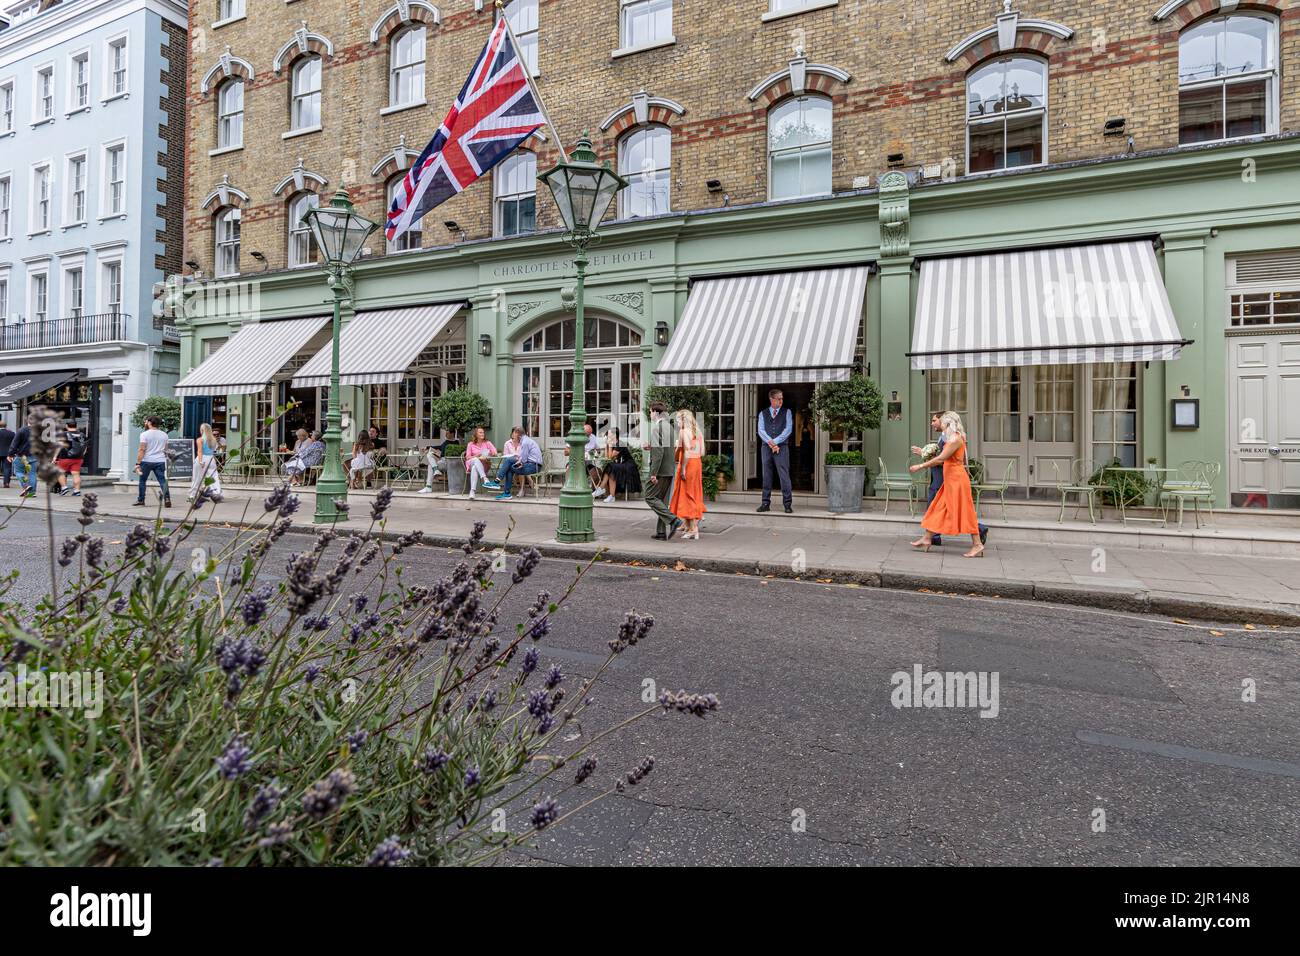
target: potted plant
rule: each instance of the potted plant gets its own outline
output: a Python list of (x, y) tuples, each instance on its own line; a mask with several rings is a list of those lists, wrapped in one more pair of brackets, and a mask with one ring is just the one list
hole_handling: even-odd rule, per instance
[(1108, 470), (1120, 467), (1122, 463), (1117, 457), (1098, 468), (1090, 478), (1088, 483), (1100, 488), (1103, 503), (1108, 502), (1116, 507), (1122, 499), (1125, 506), (1140, 505), (1144, 503), (1148, 494), (1155, 486), (1155, 482), (1138, 472)]
[[(435, 398), (431, 404), (430, 417), (431, 423), (449, 433), (463, 436), (468, 435), (477, 427), (489, 428), (491, 420), (491, 407), (481, 395), (467, 388), (451, 390)], [(467, 477), (463, 463), (465, 446), (449, 444), (445, 450), (449, 494), (463, 494)]]
[(734, 470), (730, 459), (723, 455), (705, 455), (701, 460), (702, 482), (703, 491), (709, 500), (715, 500), (719, 492), (725, 490), (727, 480), (734, 477)]
[[(818, 387), (809, 405), (809, 413), (816, 424), (827, 431), (854, 432), (861, 434), (880, 427), (884, 398), (875, 382), (863, 375), (855, 375), (843, 381), (826, 382)], [(834, 513), (859, 513), (867, 471), (863, 452), (831, 452), (826, 456), (825, 467), (828, 510)]]

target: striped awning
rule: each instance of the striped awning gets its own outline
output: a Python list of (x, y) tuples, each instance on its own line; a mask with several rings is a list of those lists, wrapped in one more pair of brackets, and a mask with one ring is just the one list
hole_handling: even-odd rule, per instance
[(1185, 343), (1171, 308), (1151, 240), (1135, 240), (922, 260), (910, 365), (915, 370), (955, 368), (1164, 360), (1175, 359)]
[(666, 352), (654, 374), (656, 383), (664, 385), (760, 384), (767, 382), (817, 382), (847, 379), (852, 370), (859, 327), (862, 320), (869, 265), (705, 279), (695, 282)]
[[(357, 313), (345, 326), (340, 336), (340, 384), (356, 386), (400, 383), (419, 353), (444, 329), (466, 304), (462, 302)], [(292, 386), (300, 388), (329, 386), (332, 360), (332, 344), (314, 355), (293, 378)]]
[(326, 315), (307, 318), (253, 322), (244, 325), (216, 352), (180, 381), (174, 390), (177, 396), (251, 394), (259, 393), (284, 366), (295, 355), (331, 320)]

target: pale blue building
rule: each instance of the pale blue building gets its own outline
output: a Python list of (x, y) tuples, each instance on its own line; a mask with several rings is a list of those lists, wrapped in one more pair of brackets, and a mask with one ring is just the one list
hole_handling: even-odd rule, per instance
[(0, 0), (0, 415), (11, 424), (21, 419), (27, 403), (50, 404), (78, 421), (91, 440), (86, 469), (115, 477), (130, 476), (138, 433), (129, 422), (133, 408), (150, 395), (172, 395), (178, 369), (177, 343), (155, 303), (158, 284), (182, 269), (184, 140), (187, 55), (187, 7), (178, 0)]

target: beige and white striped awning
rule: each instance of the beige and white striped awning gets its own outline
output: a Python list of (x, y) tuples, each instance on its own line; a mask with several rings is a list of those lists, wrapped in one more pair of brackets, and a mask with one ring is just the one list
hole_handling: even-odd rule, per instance
[(177, 396), (254, 394), (260, 392), (295, 354), (330, 320), (326, 315), (316, 317), (246, 323), (216, 352), (181, 380), (174, 389)]
[(1171, 307), (1151, 240), (1134, 240), (922, 260), (910, 365), (915, 370), (956, 368), (1164, 360), (1175, 359), (1185, 343)]
[[(459, 302), (357, 313), (345, 326), (340, 336), (340, 384), (356, 386), (400, 383), (419, 353), (445, 328), (466, 303)], [(297, 388), (324, 387), (329, 386), (332, 360), (332, 344), (313, 356), (293, 378), (292, 385)]]
[(847, 379), (852, 371), (859, 326), (862, 321), (869, 265), (841, 267), (696, 280), (665, 354), (654, 374), (656, 383), (666, 385), (759, 384), (769, 382), (817, 382)]

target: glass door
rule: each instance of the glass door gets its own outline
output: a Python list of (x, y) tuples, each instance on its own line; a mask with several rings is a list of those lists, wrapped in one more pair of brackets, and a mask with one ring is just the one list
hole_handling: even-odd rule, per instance
[[(1019, 367), (992, 367), (983, 370), (981, 390), (982, 408), (979, 426), (979, 457), (984, 467), (984, 482), (1001, 482), (1008, 473), (1011, 485), (1025, 485), (1028, 479), (1025, 418), (1026, 379), (1032, 380), (1032, 371)], [(968, 426), (968, 435), (974, 443), (974, 428)]]
[(1037, 486), (1055, 486), (1059, 480), (1069, 480), (1072, 463), (1078, 456), (1077, 436), (1081, 430), (1076, 412), (1079, 380), (1078, 365), (1035, 366), (1028, 370), (1033, 376), (1033, 401), (1027, 419), (1027, 436), (1029, 443), (1029, 484)]

